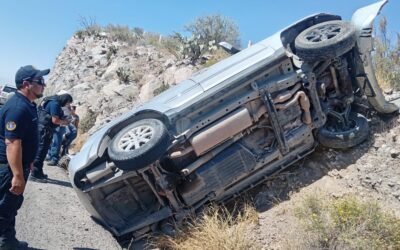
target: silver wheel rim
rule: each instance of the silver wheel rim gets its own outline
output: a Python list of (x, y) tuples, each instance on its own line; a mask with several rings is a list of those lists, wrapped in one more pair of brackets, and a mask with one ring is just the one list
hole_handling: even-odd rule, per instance
[(133, 151), (138, 149), (144, 146), (153, 138), (154, 134), (154, 129), (150, 126), (146, 125), (142, 125), (142, 126), (135, 127), (126, 132), (121, 138), (118, 143), (118, 149), (122, 151)]
[(312, 43), (316, 43), (331, 39), (331, 38), (335, 37), (342, 31), (342, 27), (340, 25), (334, 24), (330, 24), (332, 25), (325, 25), (314, 29), (308, 32), (305, 36), (306, 40)]

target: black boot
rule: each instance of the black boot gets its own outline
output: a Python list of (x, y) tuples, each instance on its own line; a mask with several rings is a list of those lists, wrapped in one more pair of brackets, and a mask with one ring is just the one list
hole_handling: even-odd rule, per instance
[(44, 171), (42, 170), (40, 170), (34, 167), (33, 168), (30, 174), (29, 180), (36, 182), (44, 183), (48, 182), (47, 181), (48, 176), (42, 172)]
[(16, 239), (12, 239), (14, 240), (8, 240), (0, 241), (0, 250), (12, 250), (23, 249), (27, 249), (28, 245), (28, 243), (24, 241), (20, 241)]

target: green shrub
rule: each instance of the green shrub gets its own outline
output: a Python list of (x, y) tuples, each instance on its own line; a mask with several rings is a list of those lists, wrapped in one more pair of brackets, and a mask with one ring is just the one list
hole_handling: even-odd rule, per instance
[(177, 40), (176, 35), (171, 35), (173, 36), (167, 36), (166, 38), (162, 39), (161, 44), (168, 52), (172, 54), (178, 59), (182, 59), (181, 56), (180, 52), (179, 52), (182, 45), (182, 43), (178, 38)]
[(80, 17), (79, 24), (81, 28), (80, 30), (79, 30), (75, 33), (78, 37), (82, 39), (87, 36), (99, 36), (99, 34), (102, 30), (101, 26), (97, 24), (95, 18), (89, 17), (90, 18), (84, 17)]
[(120, 83), (129, 84), (129, 83), (131, 79), (131, 74), (129, 70), (122, 67), (119, 67), (116, 72), (117, 75), (120, 82)]
[(131, 45), (132, 44), (134, 44), (141, 38), (135, 34), (128, 26), (117, 25), (109, 24), (105, 29), (109, 36), (112, 40), (117, 41), (125, 42)]
[(153, 91), (153, 95), (155, 96), (163, 92), (168, 89), (169, 89), (170, 86), (167, 84), (162, 84), (161, 86)]
[(135, 35), (135, 36), (140, 38), (142, 39), (144, 34), (144, 30), (142, 28), (138, 27), (134, 27), (132, 30), (132, 31)]
[(303, 202), (296, 210), (296, 215), (306, 231), (300, 238), (305, 239), (302, 243), (304, 248), (333, 249), (400, 249), (400, 219), (396, 217), (391, 213), (386, 212), (381, 209), (376, 202), (368, 201), (361, 201), (353, 196), (348, 196), (335, 200), (319, 195), (314, 195), (306, 198)]
[(79, 39), (83, 39), (84, 38), (86, 34), (84, 30), (79, 30), (75, 32), (76, 37)]
[(211, 58), (209, 60), (208, 59), (204, 65), (204, 67), (208, 67), (211, 66), (216, 63), (230, 56), (227, 52), (220, 48), (216, 50), (211, 54)]
[(189, 38), (185, 37), (178, 33), (175, 33), (174, 38), (179, 44), (179, 50), (180, 58), (187, 59), (188, 59), (194, 64), (207, 52), (212, 52), (216, 50), (217, 50), (217, 48), (215, 44), (215, 41), (206, 41), (199, 36), (193, 36)]
[(195, 37), (200, 37), (202, 43), (206, 44), (213, 40), (217, 44), (223, 41), (227, 42), (237, 47), (240, 47), (239, 29), (236, 23), (232, 20), (219, 14), (211, 15), (200, 17), (193, 21), (192, 23), (185, 25), (185, 30), (191, 33)]
[(117, 54), (118, 50), (118, 48), (116, 46), (112, 45), (108, 48), (108, 50), (106, 56), (108, 63), (111, 60), (112, 56)]
[(156, 47), (159, 47), (161, 45), (160, 41), (161, 35), (159, 33), (151, 32), (145, 32), (143, 35), (144, 45), (152, 45)]

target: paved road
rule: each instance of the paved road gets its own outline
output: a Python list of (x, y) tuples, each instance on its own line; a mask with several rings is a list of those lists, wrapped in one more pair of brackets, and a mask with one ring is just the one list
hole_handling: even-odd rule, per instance
[(121, 249), (110, 233), (94, 222), (79, 201), (74, 191), (69, 182), (67, 174), (65, 171), (57, 167), (45, 166), (45, 173), (49, 174), (50, 183), (42, 183), (28, 182), (25, 192), (25, 201), (17, 217), (16, 225), (17, 237), (21, 240), (29, 242), (30, 249), (104, 249), (110, 250), (115, 249)]

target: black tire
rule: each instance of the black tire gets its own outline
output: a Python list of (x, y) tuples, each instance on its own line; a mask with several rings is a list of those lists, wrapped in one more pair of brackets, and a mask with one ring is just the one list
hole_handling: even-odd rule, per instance
[(351, 114), (349, 118), (351, 125), (351, 129), (344, 131), (333, 131), (325, 126), (319, 129), (317, 135), (317, 139), (321, 145), (329, 148), (342, 149), (350, 148), (355, 146), (361, 143), (367, 139), (369, 134), (369, 126), (366, 118), (359, 114)]
[(321, 23), (310, 27), (301, 32), (296, 38), (295, 41), (296, 55), (304, 61), (318, 61), (331, 59), (343, 55), (354, 47), (356, 39), (355, 30), (354, 26), (349, 22), (336, 20)]
[[(161, 121), (154, 119), (144, 119), (133, 123), (124, 128), (113, 138), (109, 147), (108, 148), (108, 153), (110, 158), (115, 164), (119, 168), (123, 170), (137, 170), (144, 167), (157, 160), (165, 153), (170, 144), (170, 138), (166, 128)], [(137, 139), (142, 139), (142, 141), (137, 142)]]

